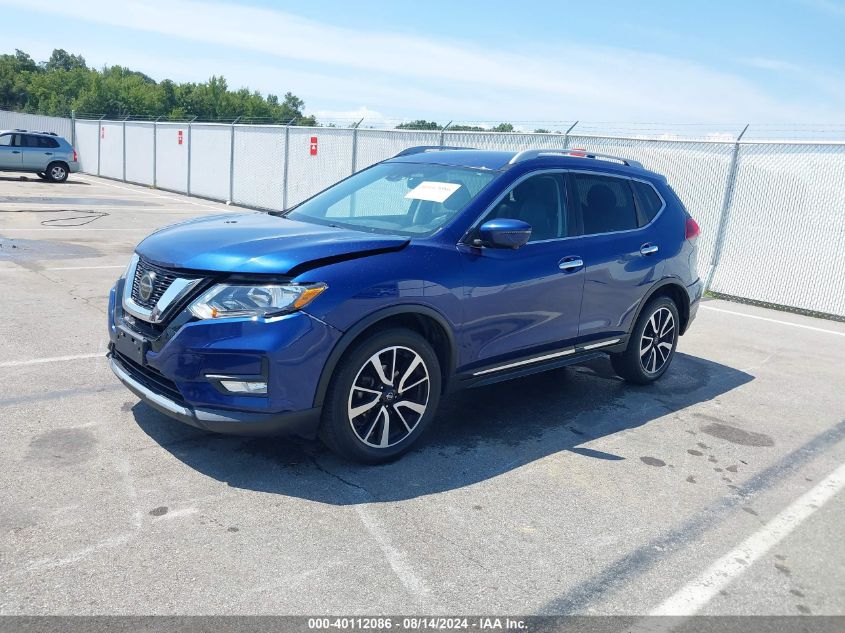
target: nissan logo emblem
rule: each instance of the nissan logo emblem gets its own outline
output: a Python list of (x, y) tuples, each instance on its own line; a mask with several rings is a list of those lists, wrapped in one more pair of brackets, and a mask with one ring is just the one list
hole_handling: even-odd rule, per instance
[(139, 289), (138, 287), (139, 298), (145, 302), (149, 300), (153, 292), (155, 280), (155, 272), (145, 272), (139, 280)]

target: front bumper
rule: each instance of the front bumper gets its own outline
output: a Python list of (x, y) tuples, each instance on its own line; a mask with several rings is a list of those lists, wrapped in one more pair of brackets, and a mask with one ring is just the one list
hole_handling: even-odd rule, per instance
[[(185, 313), (176, 316), (158, 334), (145, 331), (124, 312), (120, 300), (122, 279), (111, 292), (109, 310), (110, 360), (113, 373), (132, 391), (152, 407), (176, 419), (196, 427), (216, 432), (248, 435), (263, 434), (293, 434), (314, 438), (319, 420), (320, 409), (315, 407), (316, 390), (327, 358), (342, 333), (301, 311), (278, 318), (265, 320), (239, 319), (195, 320)], [(267, 394), (232, 393), (221, 387), (220, 375), (250, 377), (267, 381)], [(126, 334), (143, 341), (137, 354), (127, 353)]]
[(171, 399), (144, 384), (143, 380), (129, 366), (113, 355), (110, 358), (111, 369), (120, 381), (136, 395), (153, 408), (179, 421), (204, 430), (222, 433), (242, 435), (274, 435), (278, 434), (295, 435), (311, 438), (315, 436), (320, 417), (320, 408), (278, 414), (194, 407)]

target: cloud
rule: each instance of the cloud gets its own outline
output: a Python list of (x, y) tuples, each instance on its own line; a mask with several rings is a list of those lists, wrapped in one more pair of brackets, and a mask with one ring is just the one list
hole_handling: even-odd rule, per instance
[[(838, 118), (844, 106), (839, 89), (819, 85), (827, 100), (800, 93), (777, 97), (743, 76), (675, 57), (567, 42), (525, 52), (483, 49), (467, 43), (374, 30), (360, 30), (330, 25), (278, 10), (185, 0), (126, 0), (117, 11), (113, 2), (95, 0), (45, 7), (18, 0), (0, 0), (4, 4), (79, 20), (172, 37), (195, 45), (196, 55), (156, 62), (145, 53), (136, 67), (155, 77), (170, 76), (177, 66), (193, 68), (194, 80), (222, 73), (234, 84), (276, 92), (281, 84), (323, 111), (347, 113), (370, 103), (377, 111), (402, 116), (449, 119), (566, 121), (573, 119), (695, 121), (796, 121)], [(129, 47), (111, 53), (111, 63), (128, 64)], [(777, 61), (752, 58), (750, 62), (770, 64)], [(263, 60), (257, 64), (249, 60), (258, 54)], [(161, 66), (161, 73), (151, 71), (152, 65)]]
[(739, 60), (742, 64), (752, 67), (760, 69), (781, 72), (800, 72), (801, 68), (797, 65), (792, 63), (777, 59), (758, 57), (751, 57), (749, 58), (743, 58)]

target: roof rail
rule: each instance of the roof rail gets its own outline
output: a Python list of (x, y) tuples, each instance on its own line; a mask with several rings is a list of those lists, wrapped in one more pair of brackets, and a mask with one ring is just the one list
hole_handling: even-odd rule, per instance
[(394, 156), (394, 158), (403, 156), (442, 150), (466, 150), (475, 149), (475, 148), (451, 146), (413, 146), (415, 147), (410, 147), (403, 150)]
[(643, 169), (642, 164), (634, 160), (603, 154), (591, 152), (581, 149), (531, 149), (521, 151), (514, 155), (508, 164), (514, 164), (545, 155), (549, 155), (579, 157), (603, 160), (620, 163), (624, 165)]

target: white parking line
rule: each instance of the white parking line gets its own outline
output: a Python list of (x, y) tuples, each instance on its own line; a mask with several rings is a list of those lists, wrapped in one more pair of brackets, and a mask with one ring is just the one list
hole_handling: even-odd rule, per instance
[(112, 183), (103, 182), (99, 180), (95, 181), (79, 178), (79, 180), (95, 185), (100, 185), (130, 191), (134, 193), (142, 193), (152, 197), (171, 200), (203, 207), (220, 211), (225, 210), (220, 208), (220, 205), (225, 205), (222, 202), (215, 206), (196, 201), (187, 196), (179, 197), (164, 195), (153, 193), (144, 189), (138, 189), (124, 186)]
[(16, 367), (56, 362), (62, 362), (85, 359), (96, 358), (103, 358), (105, 354), (104, 352), (99, 352), (97, 353), (85, 354), (53, 357), (14, 361), (10, 361), (0, 362), (0, 368)]
[(845, 332), (842, 332), (811, 326), (780, 320), (739, 312), (714, 307), (706, 305), (699, 306), (703, 309), (759, 320), (810, 330), (842, 336), (845, 336)]
[(736, 548), (726, 554), (714, 563), (702, 574), (651, 611), (649, 615), (676, 616), (688, 617), (695, 614), (736, 578), (749, 569), (752, 563), (760, 558), (845, 487), (845, 464), (842, 464), (817, 485), (798, 499)]
[(42, 269), (45, 271), (56, 271), (79, 270), (109, 269), (119, 269), (126, 268), (126, 265), (103, 265), (99, 266), (90, 266), (68, 267), (55, 267)]

